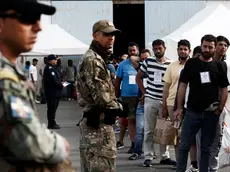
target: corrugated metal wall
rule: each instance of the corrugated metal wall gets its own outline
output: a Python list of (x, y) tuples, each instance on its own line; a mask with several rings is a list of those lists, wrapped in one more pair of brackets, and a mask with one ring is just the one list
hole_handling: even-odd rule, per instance
[(57, 8), (57, 12), (52, 18), (52, 23), (58, 24), (61, 27), (78, 39), (85, 43), (89, 45), (91, 43), (92, 37), (92, 27), (95, 22), (101, 19), (107, 19), (112, 20), (113, 18), (113, 5), (112, 1), (52, 1), (52, 5), (53, 5)]

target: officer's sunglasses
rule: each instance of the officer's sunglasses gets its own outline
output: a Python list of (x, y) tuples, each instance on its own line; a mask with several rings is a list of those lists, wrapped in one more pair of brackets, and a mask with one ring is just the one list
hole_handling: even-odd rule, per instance
[(108, 33), (102, 32), (104, 37), (105, 35), (106, 37), (110, 36), (114, 36), (115, 34), (115, 32), (112, 33)]
[(25, 24), (36, 24), (37, 21), (40, 20), (41, 16), (41, 14), (28, 14), (14, 13), (10, 14), (4, 13), (0, 13), (0, 18), (12, 18), (17, 19), (20, 23)]

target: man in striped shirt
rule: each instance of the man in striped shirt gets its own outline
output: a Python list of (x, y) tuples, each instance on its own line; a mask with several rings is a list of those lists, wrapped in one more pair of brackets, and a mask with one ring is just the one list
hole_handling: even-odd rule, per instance
[[(136, 77), (136, 81), (143, 95), (141, 99), (144, 99), (144, 152), (145, 160), (143, 164), (144, 167), (150, 167), (152, 163), (152, 160), (156, 158), (154, 151), (154, 144), (153, 137), (157, 119), (157, 116), (162, 117), (162, 106), (163, 86), (164, 84), (162, 79), (168, 66), (170, 62), (164, 55), (166, 49), (164, 41), (158, 39), (152, 42), (152, 46), (155, 57), (150, 57), (145, 60), (138, 73)], [(174, 165), (177, 163), (170, 159), (168, 149), (167, 151), (166, 145), (160, 145), (160, 152), (162, 156), (160, 163), (170, 165)], [(144, 74), (147, 74), (147, 89), (145, 90), (143, 83), (141, 79)]]

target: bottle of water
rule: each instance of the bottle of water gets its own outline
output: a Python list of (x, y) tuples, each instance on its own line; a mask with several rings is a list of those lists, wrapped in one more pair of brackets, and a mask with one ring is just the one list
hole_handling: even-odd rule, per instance
[(175, 121), (174, 124), (174, 128), (179, 129), (180, 127), (181, 119), (180, 121), (179, 119)]

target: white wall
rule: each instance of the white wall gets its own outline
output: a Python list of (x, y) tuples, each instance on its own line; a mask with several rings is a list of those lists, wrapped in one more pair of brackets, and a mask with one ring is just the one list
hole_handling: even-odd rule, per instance
[(53, 5), (57, 8), (57, 12), (56, 13), (52, 18), (52, 23), (58, 24), (59, 26), (84, 43), (89, 45), (91, 43), (92, 37), (92, 28), (93, 24), (99, 20), (104, 19), (108, 19), (112, 21), (113, 17), (113, 6), (112, 1), (52, 1), (52, 5)]

